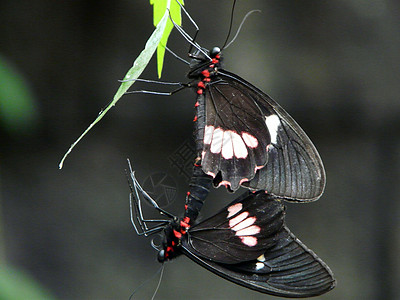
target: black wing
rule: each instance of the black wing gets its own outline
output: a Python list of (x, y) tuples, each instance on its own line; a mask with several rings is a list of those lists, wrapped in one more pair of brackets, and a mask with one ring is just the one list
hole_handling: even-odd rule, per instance
[[(187, 236), (182, 239), (182, 250), (185, 255), (216, 274), (235, 283), (264, 293), (286, 297), (306, 297), (320, 295), (334, 288), (336, 283), (332, 273), (328, 266), (309, 249), (294, 236), (284, 224), (284, 206), (269, 195), (263, 192), (244, 196), (232, 203), (221, 212), (191, 228)], [(256, 226), (261, 227), (258, 232)]]
[(204, 172), (215, 177), (220, 176), (217, 183), (229, 186), (234, 192), (241, 185), (253, 190), (265, 190), (277, 197), (295, 201), (312, 201), (318, 199), (323, 192), (325, 185), (325, 171), (318, 152), (308, 137), (292, 117), (267, 95), (252, 85), (236, 75), (220, 69), (217, 78), (207, 86), (205, 93), (206, 118), (204, 132), (202, 159), (202, 167)]

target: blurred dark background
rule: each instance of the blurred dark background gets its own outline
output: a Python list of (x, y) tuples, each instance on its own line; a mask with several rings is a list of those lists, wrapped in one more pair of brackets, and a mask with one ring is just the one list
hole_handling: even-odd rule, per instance
[[(130, 223), (128, 196), (129, 190), (125, 177), (126, 157), (131, 159), (140, 182), (157, 172), (170, 175), (169, 185), (176, 187), (176, 195), (170, 199), (167, 209), (177, 214), (181, 213), (188, 181), (169, 160), (191, 139), (195, 94), (188, 90), (169, 97), (146, 95), (126, 95), (73, 151), (60, 171), (57, 164), (68, 148), (112, 98), (122, 78), (144, 46), (153, 29), (152, 8), (147, 1), (22, 1), (0, 2), (0, 5), (0, 170), (0, 299), (60, 299), (128, 299), (135, 288), (155, 274), (160, 267), (149, 240), (136, 235)], [(331, 267), (339, 283), (333, 291), (315, 299), (400, 299), (399, 191), (397, 180), (399, 175), (400, 49), (400, 5), (398, 1), (238, 1), (234, 24), (236, 28), (247, 11), (260, 8), (263, 13), (252, 15), (246, 22), (236, 42), (224, 52), (226, 69), (238, 74), (271, 95), (301, 124), (320, 152), (327, 170), (327, 189), (321, 200), (310, 204), (288, 204), (287, 221), (293, 232)], [(277, 299), (231, 284), (182, 257), (166, 265), (157, 299)], [(197, 42), (207, 48), (222, 44), (228, 31), (232, 1), (186, 1), (186, 7), (201, 29)], [(187, 67), (167, 54), (162, 80), (186, 82)], [(206, 203), (203, 216), (209, 215), (227, 203), (233, 197), (222, 190), (213, 190)], [(189, 46), (177, 32), (173, 32), (168, 45), (176, 53), (185, 57)], [(150, 299), (158, 280), (157, 275), (139, 290), (136, 299)], [(157, 79), (156, 64), (154, 58), (141, 78)], [(184, 28), (193, 35), (194, 27), (184, 17)], [(161, 87), (137, 84), (133, 87), (156, 90)]]

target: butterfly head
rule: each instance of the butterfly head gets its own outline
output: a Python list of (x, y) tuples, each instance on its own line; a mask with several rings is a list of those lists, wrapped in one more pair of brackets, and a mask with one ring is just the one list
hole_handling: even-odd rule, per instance
[(212, 58), (216, 58), (216, 57), (221, 55), (221, 49), (219, 47), (215, 47), (211, 49), (210, 52), (210, 57)]
[(179, 250), (181, 243), (181, 239), (185, 235), (189, 225), (182, 220), (176, 219), (167, 225), (164, 229), (164, 235), (162, 245), (156, 248), (160, 251), (158, 251), (157, 258), (160, 263), (170, 260), (174, 258), (180, 254)]
[(189, 78), (198, 78), (202, 76), (202, 72), (207, 72), (211, 74), (211, 76), (216, 74), (219, 67), (220, 67), (222, 58), (221, 51), (220, 47), (213, 47), (210, 51), (203, 48), (197, 50), (189, 55), (192, 59), (189, 66), (190, 67), (190, 71), (188, 75)]
[(162, 249), (158, 252), (157, 258), (160, 263), (161, 263), (165, 262), (166, 258), (165, 255), (165, 251), (166, 250)]

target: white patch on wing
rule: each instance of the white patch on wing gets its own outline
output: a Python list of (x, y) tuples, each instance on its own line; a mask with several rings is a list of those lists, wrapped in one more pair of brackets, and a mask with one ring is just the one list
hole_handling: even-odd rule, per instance
[(221, 128), (217, 128), (213, 131), (211, 144), (210, 151), (213, 153), (220, 153), (222, 149), (222, 144), (224, 132)]
[(246, 158), (248, 154), (248, 152), (245, 144), (243, 140), (240, 136), (240, 135), (235, 132), (232, 131), (231, 133), (233, 145), (233, 150), (236, 158)]
[(237, 203), (235, 204), (230, 206), (227, 210), (228, 210), (228, 214), (227, 218), (229, 218), (237, 213), (241, 210), (242, 210), (243, 206), (242, 203)]
[(247, 146), (251, 148), (256, 148), (258, 146), (258, 142), (257, 138), (256, 138), (252, 135), (246, 132), (243, 132), (242, 135), (242, 137)]
[(265, 258), (264, 254), (263, 254), (257, 258), (258, 261), (263, 262), (267, 259)]
[(211, 144), (213, 131), (214, 131), (214, 126), (211, 126), (209, 125), (205, 127), (204, 134), (204, 138), (203, 140), (204, 144)]
[(229, 221), (229, 227), (232, 228), (236, 225), (241, 222), (248, 217), (249, 213), (248, 212), (244, 212), (239, 215), (235, 217)]
[(237, 132), (230, 130), (224, 130), (220, 127), (215, 128), (211, 125), (205, 126), (203, 142), (206, 145), (210, 145), (210, 151), (215, 154), (221, 153), (222, 157), (225, 159), (232, 159), (234, 155), (237, 158), (245, 158), (248, 156), (248, 152), (247, 147), (252, 148), (257, 147), (258, 143), (257, 139), (251, 135), (247, 133), (242, 133), (241, 137)]
[(222, 154), (223, 158), (227, 159), (231, 159), (233, 156), (233, 150), (232, 131), (225, 131), (223, 135), (222, 152)]
[[(260, 233), (261, 229), (260, 227), (256, 225), (253, 225), (246, 228), (236, 231), (236, 236), (248, 236), (255, 235), (259, 233)], [(243, 221), (242, 223), (244, 223)]]
[(271, 143), (274, 144), (278, 143), (277, 142), (277, 137), (278, 131), (280, 124), (280, 120), (278, 116), (276, 115), (265, 116), (265, 122), (269, 131), (271, 139)]
[(256, 270), (260, 270), (260, 269), (264, 268), (264, 263), (260, 262), (257, 262), (255, 268)]
[[(246, 211), (233, 218), (229, 222), (229, 226), (231, 230), (235, 232), (235, 236), (239, 237), (242, 243), (250, 247), (256, 246), (258, 242), (257, 237), (253, 236), (261, 232), (261, 228), (256, 225), (252, 225), (256, 222), (257, 218), (253, 216), (254, 217), (248, 217), (250, 213)], [(242, 203), (238, 203), (228, 207), (228, 218), (243, 209)]]
[(243, 244), (248, 245), (246, 246), (252, 247), (256, 245), (257, 245), (257, 238), (252, 236), (243, 236), (245, 237), (240, 237), (241, 240)]
[(236, 225), (232, 228), (231, 229), (235, 231), (238, 231), (248, 227), (252, 225), (253, 225), (256, 220), (256, 218), (255, 217), (251, 217), (249, 218), (248, 218)]

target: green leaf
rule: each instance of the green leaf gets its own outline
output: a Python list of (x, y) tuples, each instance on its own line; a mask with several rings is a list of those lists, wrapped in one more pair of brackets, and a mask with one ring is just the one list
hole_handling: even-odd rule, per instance
[(1, 263), (0, 268), (0, 299), (15, 300), (25, 299), (36, 300), (41, 300), (45, 299), (48, 300), (55, 299), (53, 295), (52, 295), (43, 287), (32, 277), (28, 274), (18, 269)]
[(23, 78), (19, 73), (12, 65), (8, 63), (6, 59), (0, 56), (0, 122), (8, 132), (17, 134), (30, 131), (35, 128), (37, 121), (38, 114), (36, 104), (27, 84)]
[(124, 79), (111, 102), (104, 110), (100, 112), (98, 116), (81, 135), (70, 147), (63, 157), (59, 165), (60, 170), (61, 169), (66, 158), (73, 149), (92, 127), (103, 118), (105, 114), (109, 111), (131, 86), (140, 75), (148, 64), (156, 49), (160, 42), (166, 27), (167, 22), (169, 19), (169, 12), (170, 4), (171, 0), (167, 0), (164, 13), (152, 34), (146, 43), (145, 48), (140, 54), (134, 62), (132, 67), (129, 70), (125, 76)]
[[(162, 71), (165, 51), (165, 47), (170, 34), (174, 26), (171, 20), (168, 19), (166, 27), (160, 43), (157, 48), (157, 61), (158, 77), (161, 78)], [(158, 24), (162, 16), (162, 15), (166, 8), (166, 0), (150, 0), (150, 4), (153, 5), (153, 22), (155, 27)], [(182, 21), (181, 14), (181, 8), (177, 1), (173, 0), (171, 4), (170, 11), (170, 15), (176, 24), (181, 25)], [(184, 0), (177, 0), (183, 5), (184, 5)]]

